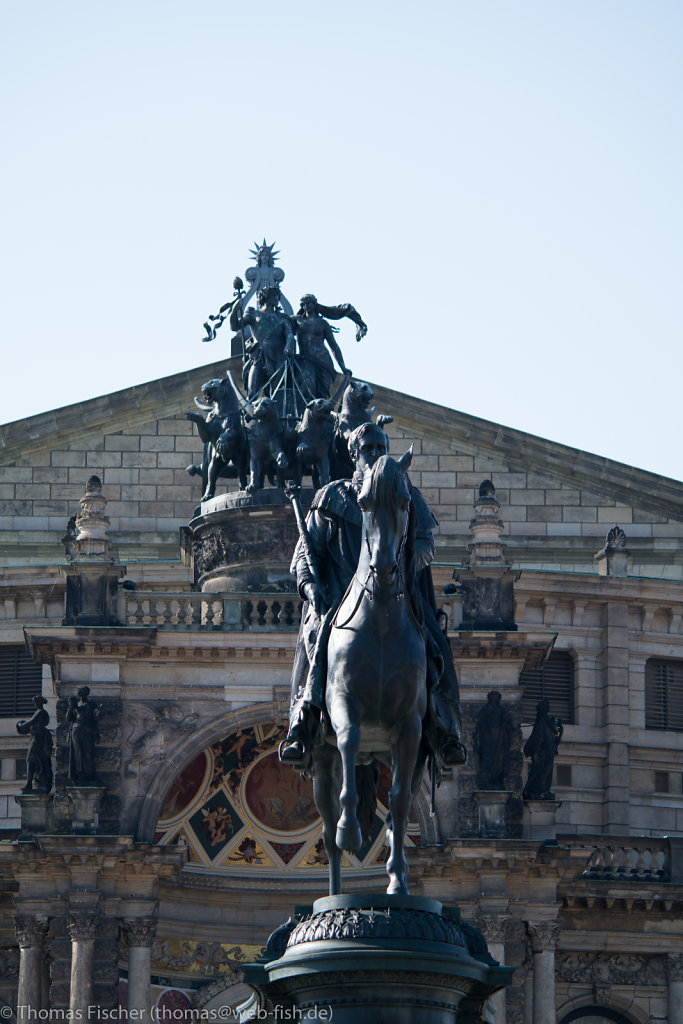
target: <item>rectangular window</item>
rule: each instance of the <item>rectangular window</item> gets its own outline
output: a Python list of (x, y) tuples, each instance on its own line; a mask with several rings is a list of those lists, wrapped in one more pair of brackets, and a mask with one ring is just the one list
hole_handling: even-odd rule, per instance
[(0, 645), (0, 717), (17, 717), (31, 715), (34, 710), (32, 698), (42, 692), (42, 666), (34, 663), (23, 645)]
[(556, 782), (558, 786), (567, 787), (571, 787), (572, 783), (572, 766), (565, 764), (556, 764)]
[(657, 793), (669, 793), (669, 773), (665, 771), (654, 771), (654, 791)]
[(573, 722), (574, 712), (574, 665), (571, 653), (564, 651), (552, 652), (541, 669), (522, 672), (520, 678), (522, 690), (522, 722), (533, 723), (536, 717), (536, 706), (541, 699), (549, 700), (550, 714), (560, 719), (564, 724)]
[(649, 659), (646, 664), (645, 681), (645, 724), (648, 729), (683, 731), (683, 661), (659, 659)]

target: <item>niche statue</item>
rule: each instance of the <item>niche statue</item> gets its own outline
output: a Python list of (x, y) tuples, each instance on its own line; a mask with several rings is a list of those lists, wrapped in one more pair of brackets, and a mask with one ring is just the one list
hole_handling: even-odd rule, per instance
[(33, 697), (33, 704), (36, 709), (33, 715), (29, 720), (19, 721), (16, 725), (17, 732), (21, 735), (30, 735), (31, 739), (27, 753), (26, 763), (27, 771), (27, 781), (21, 792), (26, 794), (33, 792), (41, 794), (47, 794), (52, 790), (53, 776), (51, 757), (53, 743), (51, 734), (47, 726), (50, 717), (44, 707), (47, 702), (43, 696), (39, 695)]
[(537, 703), (537, 715), (532, 731), (524, 747), (524, 755), (531, 759), (527, 780), (522, 795), (524, 800), (554, 800), (555, 796), (551, 789), (554, 759), (563, 733), (563, 726), (559, 719), (549, 714), (549, 702), (545, 698)]
[(509, 767), (509, 759), (513, 724), (508, 710), (501, 702), (501, 695), (499, 691), (493, 690), (487, 694), (487, 703), (478, 714), (473, 736), (473, 748), (478, 760), (477, 786), (482, 790), (503, 790), (505, 786), (505, 777)]
[(95, 760), (96, 744), (100, 738), (97, 718), (98, 706), (89, 699), (90, 690), (87, 686), (79, 689), (76, 696), (69, 697), (66, 719), (69, 724), (69, 783), (73, 786), (99, 786), (95, 771)]

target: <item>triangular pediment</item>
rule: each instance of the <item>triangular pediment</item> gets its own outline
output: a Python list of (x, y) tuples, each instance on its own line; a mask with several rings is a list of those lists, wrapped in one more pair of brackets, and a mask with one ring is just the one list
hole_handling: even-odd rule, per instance
[[(521, 431), (511, 427), (445, 407), (373, 384), (376, 408), (390, 413), (405, 434), (421, 438), (429, 449), (444, 455), (472, 454), (503, 463), (511, 471), (542, 474), (551, 485), (553, 480), (574, 487), (584, 488), (605, 499), (645, 509), (673, 519), (683, 519), (683, 483)], [(151, 421), (179, 416), (194, 408), (193, 399), (204, 381), (222, 375), (228, 367), (239, 382), (242, 360), (223, 360), (0, 426), (0, 465), (9, 466), (38, 453), (66, 448), (121, 431), (129, 431)]]
[[(387, 429), (395, 454), (414, 444), (411, 480), (419, 487), (439, 523), (436, 561), (455, 565), (466, 556), (474, 499), (482, 479), (492, 479), (500, 503), (509, 557), (516, 566), (563, 567), (580, 572), (595, 572), (594, 554), (604, 545), (607, 532), (614, 526), (624, 529), (631, 552), (633, 574), (679, 576), (683, 557), (683, 483), (373, 384), (376, 410), (394, 417)], [(204, 452), (195, 425), (186, 418), (203, 383), (230, 370), (236, 382), (241, 380), (241, 359), (218, 362), (0, 426), (0, 555), (7, 561), (52, 562), (59, 559), (67, 518), (77, 512), (86, 481), (93, 474), (101, 477), (111, 525), (110, 536), (123, 561), (179, 560), (179, 534), (195, 514), (202, 492), (200, 470)], [(237, 487), (235, 479), (219, 482), (219, 492)]]

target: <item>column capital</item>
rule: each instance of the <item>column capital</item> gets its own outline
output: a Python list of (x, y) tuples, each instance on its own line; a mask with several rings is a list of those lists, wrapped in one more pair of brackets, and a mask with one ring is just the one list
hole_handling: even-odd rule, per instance
[(38, 916), (30, 916), (21, 914), (16, 916), (15, 921), (15, 927), (19, 948), (41, 947), (47, 931), (47, 918)]
[(531, 944), (533, 954), (544, 952), (554, 952), (557, 946), (560, 935), (560, 928), (555, 922), (549, 921), (541, 922), (527, 922), (527, 930)]
[(122, 920), (122, 924), (127, 940), (129, 947), (151, 947), (154, 942), (157, 922), (155, 917), (148, 917), (144, 918), (130, 918)]
[(511, 918), (490, 914), (479, 914), (474, 920), (475, 926), (481, 931), (488, 942), (500, 943), (504, 943), (508, 936), (508, 925)]
[(67, 915), (67, 927), (72, 941), (83, 941), (95, 938), (99, 916), (99, 914), (90, 913), (86, 911), (82, 912), (72, 912)]
[(667, 954), (664, 959), (664, 971), (668, 982), (683, 982), (683, 954), (679, 953), (677, 954)]

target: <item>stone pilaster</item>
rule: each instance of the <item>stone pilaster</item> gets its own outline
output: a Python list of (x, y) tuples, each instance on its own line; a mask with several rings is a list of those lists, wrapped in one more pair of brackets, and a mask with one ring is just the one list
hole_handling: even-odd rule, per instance
[(667, 1011), (669, 1024), (683, 1020), (683, 954), (667, 955), (665, 962), (665, 971), (668, 985), (667, 996)]
[(70, 989), (70, 1009), (77, 1020), (87, 1020), (88, 1007), (93, 1004), (94, 961), (95, 941), (98, 918), (96, 914), (86, 911), (69, 913), (67, 920), (68, 929), (72, 945), (72, 955)]
[(35, 1012), (46, 1008), (46, 984), (43, 946), (47, 930), (47, 919), (42, 917), (18, 915), (15, 921), (16, 932), (20, 951), (19, 978), (17, 1001), (17, 1018), (19, 1022), (35, 1019)]
[[(490, 914), (482, 914), (477, 917), (475, 922), (476, 926), (483, 934), (486, 939), (490, 955), (502, 965), (505, 965), (505, 943), (509, 918)], [(502, 989), (489, 997), (489, 1002), (495, 1010), (495, 1018), (496, 1024), (506, 1024), (506, 990)]]
[(553, 921), (527, 923), (527, 928), (532, 948), (533, 994), (533, 1007), (532, 1020), (533, 1024), (555, 1024), (556, 1019), (555, 1006), (555, 952), (559, 938), (560, 929)]
[(123, 919), (122, 923), (128, 946), (128, 972), (127, 1009), (130, 1017), (138, 1020), (145, 1024), (151, 1021), (151, 1002), (150, 979), (151, 948), (153, 944), (156, 930), (156, 917)]
[(602, 633), (601, 671), (602, 679), (601, 696), (603, 701), (602, 714), (603, 734), (607, 742), (607, 763), (605, 769), (604, 831), (616, 835), (628, 835), (630, 830), (629, 747), (629, 664), (628, 607), (625, 602), (609, 601), (605, 607), (605, 618)]

